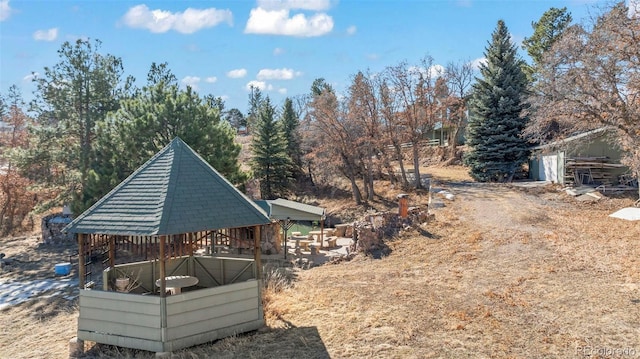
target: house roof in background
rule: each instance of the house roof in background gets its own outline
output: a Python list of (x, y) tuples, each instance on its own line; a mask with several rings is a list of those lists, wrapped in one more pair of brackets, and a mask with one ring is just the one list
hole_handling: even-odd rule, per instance
[(168, 235), (226, 228), (233, 228), (265, 224), (271, 222), (265, 212), (237, 189), (179, 138), (175, 139), (139, 168), (135, 172), (67, 226), (65, 230), (72, 233), (93, 233), (127, 235)]

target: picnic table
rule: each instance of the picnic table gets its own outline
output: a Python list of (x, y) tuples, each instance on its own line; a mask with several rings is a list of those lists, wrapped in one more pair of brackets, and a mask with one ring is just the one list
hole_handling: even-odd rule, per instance
[[(165, 283), (166, 289), (171, 291), (171, 294), (181, 294), (181, 288), (196, 285), (199, 281), (197, 277), (180, 275), (178, 276), (169, 276), (165, 277)], [(161, 279), (157, 279), (155, 283), (157, 287), (161, 287)]]

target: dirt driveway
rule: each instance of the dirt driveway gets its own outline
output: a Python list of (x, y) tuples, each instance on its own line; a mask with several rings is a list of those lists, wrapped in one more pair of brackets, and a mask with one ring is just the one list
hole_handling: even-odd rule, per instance
[(634, 202), (630, 199), (604, 199), (596, 203), (577, 202), (555, 187), (525, 189), (512, 186), (434, 180), (434, 185), (454, 195), (454, 201), (443, 199), (444, 207), (435, 209), (435, 219), (414, 233), (407, 233), (390, 241), (392, 254), (380, 260), (357, 260), (337, 266), (327, 266), (301, 272), (294, 288), (271, 298), (267, 312), (279, 314), (278, 318), (270, 317), (270, 324), (316, 328), (331, 357), (484, 358), (577, 358), (640, 357), (640, 272), (638, 268), (640, 227), (637, 223), (607, 217), (615, 210)]
[(488, 305), (496, 328), (483, 327), (481, 332), (489, 336), (488, 344), (497, 345), (517, 357), (623, 357), (619, 353), (640, 355), (640, 274), (638, 266), (640, 231), (640, 224), (608, 217), (610, 213), (633, 202), (628, 199), (604, 199), (596, 203), (580, 203), (556, 187), (535, 188), (459, 182), (445, 184), (456, 197), (441, 213), (444, 217), (451, 216), (452, 220), (473, 233), (467, 240), (472, 246), (462, 246), (456, 255), (465, 258), (456, 265), (457, 292), (454, 297), (465, 297)]

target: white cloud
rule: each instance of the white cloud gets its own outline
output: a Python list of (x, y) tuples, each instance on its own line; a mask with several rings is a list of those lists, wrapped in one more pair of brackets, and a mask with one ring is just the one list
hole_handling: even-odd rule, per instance
[(381, 57), (378, 54), (372, 53), (371, 54), (367, 54), (366, 57), (367, 59), (372, 60), (377, 60)]
[(278, 89), (278, 93), (279, 93), (283, 95), (285, 95), (287, 93), (287, 89), (285, 88), (280, 88)]
[(333, 28), (334, 23), (332, 17), (324, 13), (317, 13), (307, 18), (304, 14), (296, 14), (291, 17), (288, 9), (276, 10), (267, 10), (260, 7), (252, 9), (245, 28), (245, 33), (266, 34), (305, 37), (311, 37), (324, 35), (330, 32)]
[(471, 61), (470, 63), (474, 69), (479, 69), (481, 65), (481, 64), (485, 64), (487, 63), (487, 59), (483, 57), (484, 58), (478, 58)]
[(203, 29), (213, 27), (223, 22), (232, 25), (232, 14), (230, 10), (219, 10), (214, 8), (200, 9), (187, 8), (184, 12), (173, 12), (158, 9), (154, 10), (150, 10), (146, 5), (142, 4), (133, 7), (129, 9), (122, 19), (125, 25), (134, 28), (139, 28), (146, 29), (154, 33), (163, 33), (172, 30), (185, 34), (190, 34)]
[(23, 77), (23, 81), (32, 81), (39, 76), (39, 73), (37, 72), (32, 72), (32, 73), (27, 75)]
[(245, 86), (246, 91), (250, 91), (252, 86), (253, 87), (259, 89), (262, 91), (269, 91), (273, 90), (273, 86), (263, 81), (251, 80), (253, 81), (249, 81)]
[(445, 74), (446, 70), (444, 66), (436, 64), (437, 65), (434, 65), (429, 69), (431, 77), (431, 78), (435, 78), (443, 76)]
[(303, 74), (301, 72), (297, 72), (291, 69), (284, 68), (282, 69), (262, 69), (258, 72), (257, 77), (258, 80), (290, 80)]
[(58, 35), (58, 29), (56, 28), (50, 28), (52, 29), (44, 30), (39, 30), (35, 32), (34, 32), (33, 36), (34, 40), (41, 41), (53, 41), (57, 39)]
[(354, 25), (350, 26), (349, 26), (346, 31), (348, 35), (354, 35), (357, 31), (357, 27)]
[(280, 55), (284, 53), (284, 49), (280, 48), (275, 48), (273, 51), (273, 55), (278, 56), (276, 55)]
[(444, 66), (436, 64), (427, 69), (423, 67), (415, 66), (411, 66), (408, 70), (412, 73), (417, 75), (419, 73), (432, 79), (435, 79), (444, 75), (446, 71), (445, 70)]
[(315, 11), (321, 11), (329, 9), (331, 6), (330, 0), (258, 0), (257, 5), (262, 8), (271, 10), (290, 9), (295, 9)]
[(630, 18), (636, 17), (640, 12), (640, 0), (627, 0), (628, 14)]
[(185, 86), (189, 86), (194, 90), (198, 90), (198, 85), (201, 79), (199, 78), (201, 77), (193, 76), (185, 76), (181, 81)]
[(0, 0), (0, 21), (2, 21), (6, 20), (11, 16), (12, 10), (9, 4), (9, 0)]
[(247, 70), (243, 68), (239, 69), (235, 69), (228, 72), (226, 73), (227, 77), (232, 78), (242, 78), (246, 76), (247, 72)]
[(214, 83), (218, 81), (217, 77), (213, 76), (209, 77), (208, 76), (205, 80), (205, 82), (210, 83)]

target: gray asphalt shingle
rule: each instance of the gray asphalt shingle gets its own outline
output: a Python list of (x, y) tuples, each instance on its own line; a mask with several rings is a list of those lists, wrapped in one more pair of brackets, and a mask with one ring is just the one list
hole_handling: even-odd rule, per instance
[(93, 233), (127, 235), (169, 235), (217, 229), (251, 226), (269, 223), (269, 219), (263, 210), (238, 190), (179, 138), (175, 138), (172, 142), (154, 156), (131, 175), (67, 226), (65, 230), (72, 233)]

